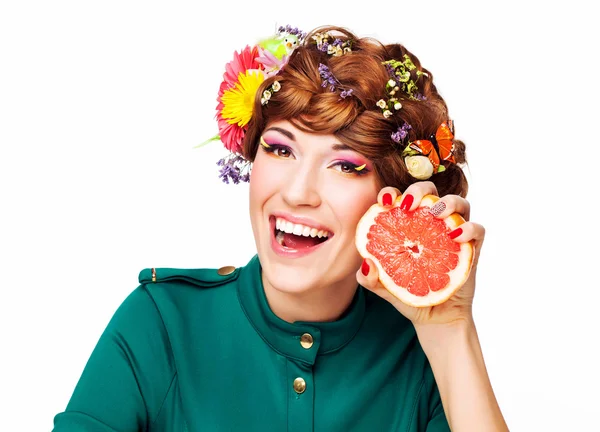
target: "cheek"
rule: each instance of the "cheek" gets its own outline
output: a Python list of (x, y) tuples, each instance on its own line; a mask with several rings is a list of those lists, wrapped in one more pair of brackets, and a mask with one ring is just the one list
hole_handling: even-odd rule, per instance
[(249, 185), (250, 202), (251, 208), (262, 205), (265, 201), (277, 191), (279, 187), (278, 183), (283, 175), (279, 172), (282, 164), (277, 164), (272, 157), (263, 153), (259, 149), (254, 161), (251, 173)]
[(350, 187), (338, 188), (330, 193), (330, 201), (338, 218), (342, 224), (348, 228), (355, 229), (359, 221), (364, 214), (372, 205), (376, 203), (378, 191), (377, 185), (373, 182), (358, 182)]

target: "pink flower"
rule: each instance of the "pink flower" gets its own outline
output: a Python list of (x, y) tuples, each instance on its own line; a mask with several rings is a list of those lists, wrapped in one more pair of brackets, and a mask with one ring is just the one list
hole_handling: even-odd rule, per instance
[(266, 77), (269, 77), (277, 74), (283, 67), (287, 63), (288, 59), (288, 54), (284, 55), (280, 60), (272, 53), (268, 50), (259, 48), (259, 55), (256, 59), (257, 62), (263, 65)]
[(237, 153), (241, 153), (242, 149), (242, 143), (247, 127), (242, 128), (235, 124), (231, 124), (219, 116), (218, 115), (217, 122), (218, 120), (219, 135), (221, 140), (226, 148), (232, 152)]
[(240, 153), (242, 140), (247, 129), (247, 126), (241, 127), (236, 124), (231, 124), (223, 118), (222, 111), (224, 106), (222, 100), (223, 94), (228, 90), (234, 88), (239, 81), (240, 74), (244, 74), (249, 70), (262, 70), (262, 65), (256, 61), (259, 54), (259, 50), (257, 46), (251, 47), (247, 46), (239, 53), (235, 51), (233, 60), (227, 63), (223, 77), (223, 81), (220, 86), (217, 100), (218, 104), (216, 108), (217, 112), (216, 117), (218, 121), (219, 133), (220, 138), (226, 148), (233, 152)]

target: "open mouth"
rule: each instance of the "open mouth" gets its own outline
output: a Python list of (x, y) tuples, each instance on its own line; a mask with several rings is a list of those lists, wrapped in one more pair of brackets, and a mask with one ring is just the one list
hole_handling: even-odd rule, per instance
[(306, 250), (322, 244), (331, 238), (333, 234), (327, 230), (319, 229), (305, 225), (292, 223), (282, 218), (271, 216), (271, 223), (275, 242), (283, 248), (290, 250)]

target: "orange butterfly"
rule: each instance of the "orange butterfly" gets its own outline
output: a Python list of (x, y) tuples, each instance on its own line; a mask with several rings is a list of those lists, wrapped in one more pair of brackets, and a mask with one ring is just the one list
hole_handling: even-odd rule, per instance
[(453, 142), (454, 136), (454, 129), (452, 120), (448, 120), (439, 126), (435, 134), (430, 137), (430, 140), (417, 140), (409, 144), (410, 148), (428, 157), (434, 167), (433, 173), (442, 172), (445, 168), (441, 166), (442, 161), (446, 161), (456, 163), (453, 155), (454, 151), (454, 146)]

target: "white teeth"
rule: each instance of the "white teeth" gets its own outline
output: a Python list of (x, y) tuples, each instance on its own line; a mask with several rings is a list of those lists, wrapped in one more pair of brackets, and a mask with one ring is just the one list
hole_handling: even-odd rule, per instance
[(281, 218), (276, 218), (276, 229), (283, 232), (288, 233), (292, 233), (295, 235), (307, 237), (329, 237), (329, 232), (322, 230), (299, 224), (295, 224), (285, 220)]

